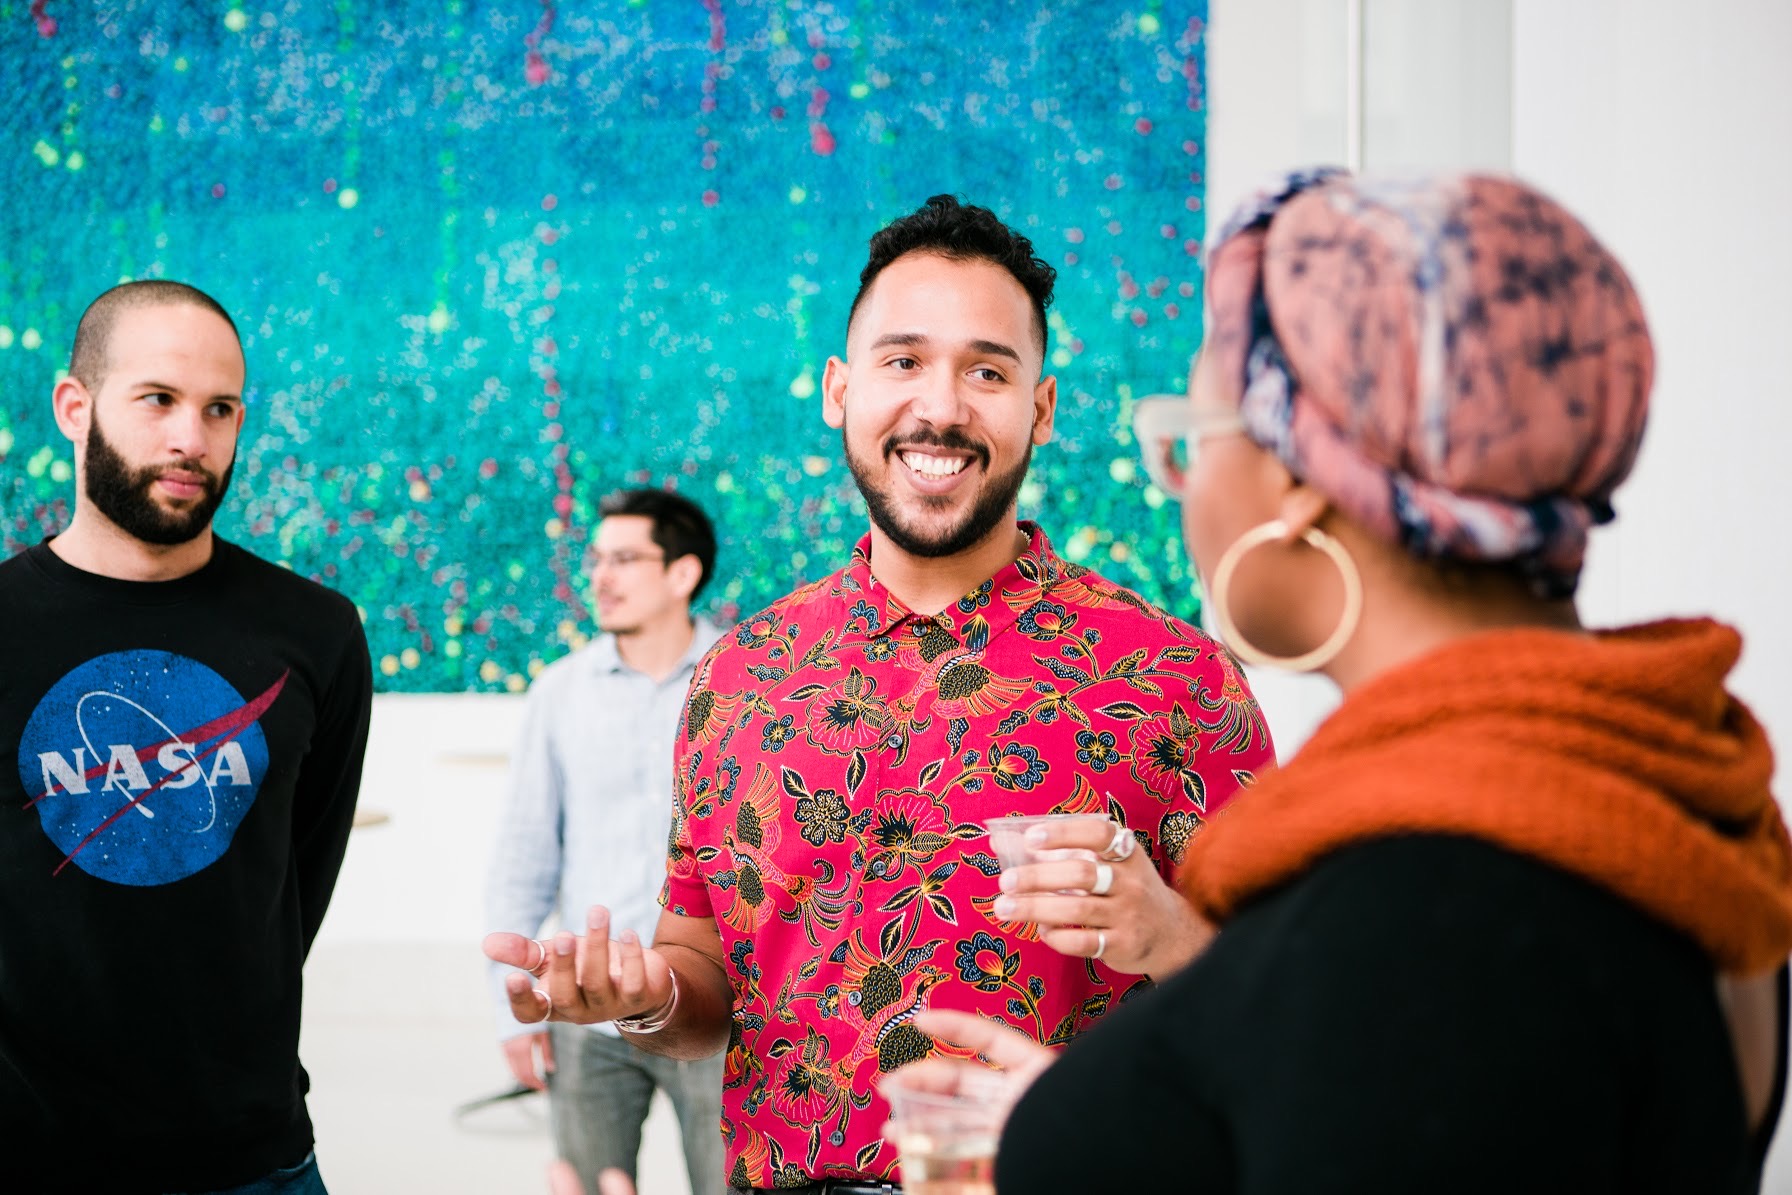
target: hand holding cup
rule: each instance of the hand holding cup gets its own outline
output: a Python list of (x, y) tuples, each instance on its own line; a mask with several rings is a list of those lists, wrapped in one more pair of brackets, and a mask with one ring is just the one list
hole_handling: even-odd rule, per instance
[(922, 1031), (976, 1051), (994, 1065), (936, 1055), (902, 1067), (883, 1078), (878, 1089), (891, 1106), (893, 1116), (883, 1132), (900, 1150), (903, 1188), (912, 1195), (993, 1195), (994, 1162), (999, 1135), (1011, 1108), (1037, 1076), (1054, 1061), (1057, 1055), (1004, 1025), (958, 1010), (928, 1009), (917, 1014), (914, 1023)]
[(1129, 829), (1106, 817), (1090, 814), (1065, 814), (1040, 817), (993, 819), (985, 823), (1003, 869), (994, 914), (1002, 920), (1037, 923), (1042, 940), (1061, 953), (1098, 960), (1121, 973), (1163, 976), (1193, 960), (1213, 937), (1213, 930), (1178, 893), (1166, 884)]

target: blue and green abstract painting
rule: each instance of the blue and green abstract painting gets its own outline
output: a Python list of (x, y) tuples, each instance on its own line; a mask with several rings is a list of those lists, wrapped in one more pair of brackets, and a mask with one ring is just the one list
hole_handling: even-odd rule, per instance
[(1205, 0), (883, 3), (800, 0), (422, 0), (151, 3), (147, 0), (0, 0), (0, 155), (10, 187), (0, 217), (0, 547), (9, 554), (61, 528), (73, 504), (72, 451), (53, 423), (49, 397), (86, 303), (121, 278), (174, 277), (210, 291), (233, 312), (245, 338), (250, 408), (222, 534), (346, 593), (363, 609), (381, 687), (398, 691), (520, 690), (536, 669), (593, 634), (583, 564), (601, 496), (623, 485), (673, 486), (710, 510), (724, 539), (709, 612), (727, 621), (841, 565), (865, 527), (864, 510), (819, 405), (823, 363), (843, 348), (845, 318), (870, 234), (940, 191), (992, 207), (1061, 271), (1049, 355), (1061, 392), (1056, 443), (1038, 452), (1021, 504), (1065, 553), (1189, 617), (1197, 607), (1173, 503), (1147, 485), (1126, 425), (1132, 395), (1181, 387), (1199, 335), (1203, 213)]

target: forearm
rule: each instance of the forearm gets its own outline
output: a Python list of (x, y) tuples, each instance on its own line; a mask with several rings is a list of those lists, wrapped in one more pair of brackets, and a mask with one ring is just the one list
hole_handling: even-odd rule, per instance
[(654, 948), (675, 971), (678, 995), (672, 1018), (662, 1029), (647, 1033), (624, 1033), (625, 1039), (644, 1052), (691, 1062), (710, 1057), (727, 1048), (732, 1025), (733, 993), (724, 973), (715, 961), (697, 949), (665, 942)]
[(319, 714), (319, 723), (295, 787), (293, 823), (294, 849), (303, 947), (307, 956), (326, 912), (345, 855), (358, 796), (370, 724), (372, 692), (371, 666), (365, 641), (358, 620), (350, 624), (343, 656)]
[(303, 952), (307, 958), (319, 931), (344, 860), (354, 811), (354, 793), (351, 789), (332, 816), (334, 824), (299, 844), (295, 851)]

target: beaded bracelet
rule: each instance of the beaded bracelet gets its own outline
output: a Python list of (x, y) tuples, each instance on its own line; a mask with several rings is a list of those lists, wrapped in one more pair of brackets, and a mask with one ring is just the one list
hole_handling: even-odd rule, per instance
[(617, 1029), (630, 1034), (643, 1035), (659, 1032), (667, 1026), (674, 1017), (679, 997), (679, 992), (675, 969), (669, 968), (668, 976), (671, 987), (670, 996), (661, 1008), (653, 1012), (615, 1018), (613, 1022)]

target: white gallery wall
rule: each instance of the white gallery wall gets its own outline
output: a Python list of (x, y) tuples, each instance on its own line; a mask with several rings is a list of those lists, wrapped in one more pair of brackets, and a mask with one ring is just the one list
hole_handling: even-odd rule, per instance
[(1743, 629), (1747, 645), (1733, 685), (1763, 721), (1780, 749), (1780, 796), (1792, 775), (1792, 624), (1785, 602), (1792, 585), (1792, 407), (1780, 357), (1792, 320), (1792, 3), (1781, 0), (1714, 0), (1693, 6), (1660, 0), (1514, 0), (1514, 166), (1578, 212), (1618, 252), (1642, 294), (1657, 346), (1658, 372), (1650, 425), (1636, 474), (1618, 498), (1619, 521), (1595, 540), (1586, 606), (1595, 622), (1626, 622), (1666, 615), (1711, 612)]

